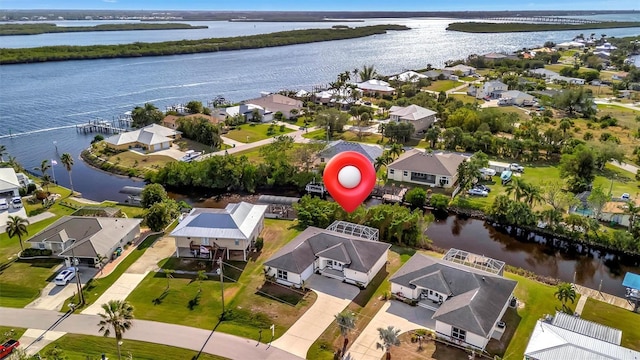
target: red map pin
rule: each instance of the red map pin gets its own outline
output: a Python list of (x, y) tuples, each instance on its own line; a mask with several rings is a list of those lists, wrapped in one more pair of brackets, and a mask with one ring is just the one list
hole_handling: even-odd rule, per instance
[(325, 168), (323, 178), (325, 186), (332, 198), (348, 212), (353, 212), (370, 194), (375, 185), (376, 179), (375, 169), (369, 160), (363, 155), (357, 152), (351, 151), (347, 151), (338, 154), (329, 161)]

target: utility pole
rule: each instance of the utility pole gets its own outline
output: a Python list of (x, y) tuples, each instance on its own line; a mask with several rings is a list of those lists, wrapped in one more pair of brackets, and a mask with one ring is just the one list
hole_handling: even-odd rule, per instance
[(221, 290), (222, 308), (222, 312), (221, 317), (224, 318), (225, 312), (224, 290), (223, 279), (223, 265), (222, 258), (221, 256), (218, 260), (220, 278)]
[(82, 288), (80, 280), (80, 276), (79, 267), (76, 266), (76, 259), (74, 253), (74, 249), (72, 246), (71, 251), (72, 255), (72, 259), (71, 262), (73, 267), (76, 274), (76, 284), (77, 286), (79, 306), (84, 305), (84, 297), (82, 292)]

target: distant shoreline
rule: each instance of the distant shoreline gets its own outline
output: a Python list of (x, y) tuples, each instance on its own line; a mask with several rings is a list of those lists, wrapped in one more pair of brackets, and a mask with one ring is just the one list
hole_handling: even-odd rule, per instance
[(573, 30), (577, 31), (591, 29), (610, 29), (619, 28), (640, 27), (640, 22), (606, 22), (578, 24), (562, 24), (530, 23), (501, 23), (479, 22), (456, 22), (448, 25), (446, 30), (470, 33), (497, 33), (520, 32), (558, 31)]
[(7, 23), (5, 24), (0, 24), (0, 36), (29, 35), (36, 35), (50, 33), (90, 32), (115, 31), (175, 30), (196, 29), (204, 29), (209, 27), (201, 25), (197, 26), (188, 24), (174, 23), (135, 23), (113, 24), (103, 24), (92, 26), (70, 26), (66, 27), (48, 23), (39, 23), (19, 24)]
[(332, 28), (324, 29), (312, 29), (296, 30), (254, 35), (223, 38), (215, 38), (196, 40), (186, 40), (149, 43), (138, 43), (114, 45), (70, 46), (53, 46), (30, 48), (5, 48), (0, 54), (0, 65), (33, 63), (53, 61), (84, 60), (119, 58), (189, 54), (265, 48), (329, 41), (351, 39), (384, 34), (388, 31), (394, 31), (409, 30), (410, 28), (403, 25), (387, 25), (351, 27), (337, 25)]

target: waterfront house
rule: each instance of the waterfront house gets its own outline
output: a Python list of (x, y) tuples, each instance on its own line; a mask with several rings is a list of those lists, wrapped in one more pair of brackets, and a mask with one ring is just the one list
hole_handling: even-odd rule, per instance
[(376, 158), (380, 157), (383, 152), (382, 146), (377, 145), (360, 143), (356, 142), (350, 142), (342, 140), (337, 140), (329, 143), (319, 154), (320, 163), (328, 162), (331, 158), (340, 153), (346, 151), (354, 151), (363, 155), (372, 163), (374, 163)]
[(261, 121), (273, 121), (273, 113), (266, 110), (262, 107), (258, 105), (247, 103), (242, 103), (242, 104), (225, 108), (224, 109), (220, 109), (219, 116), (223, 116), (226, 118), (234, 118), (238, 116), (242, 116), (247, 121), (253, 121), (254, 112), (261, 116)]
[(319, 91), (313, 94), (313, 98), (314, 102), (324, 105), (328, 105), (332, 106), (337, 104), (341, 108), (347, 108), (352, 105), (356, 101), (357, 97), (355, 92), (350, 88), (344, 88), (342, 89), (331, 89)]
[(603, 51), (610, 52), (614, 50), (617, 50), (617, 47), (607, 42), (606, 42), (599, 46), (596, 46), (596, 51)]
[(414, 303), (423, 308), (425, 313), (435, 321), (436, 336), (465, 347), (471, 347), (483, 350), (492, 338), (500, 339), (505, 330), (505, 325), (501, 320), (510, 304), (517, 281), (502, 278), (503, 262), (451, 248), (442, 260), (418, 253), (411, 257), (390, 279), (392, 295), (396, 298)]
[(402, 73), (391, 77), (390, 76), (389, 80), (404, 82), (417, 82), (421, 79), (426, 79), (430, 78), (426, 75), (418, 73), (414, 71), (406, 71)]
[[(267, 113), (275, 114), (280, 111), (283, 115), (284, 119), (289, 119), (295, 117), (292, 111), (300, 115), (303, 112), (304, 102), (278, 94), (264, 94), (263, 96), (253, 99), (245, 101), (245, 103), (255, 105), (263, 109)], [(271, 119), (268, 120), (263, 117), (263, 121), (271, 121)]]
[(488, 53), (487, 53), (480, 56), (486, 60), (499, 60), (503, 59), (508, 58), (508, 55), (500, 53), (492, 52)]
[(239, 259), (246, 261), (248, 254), (264, 227), (264, 217), (267, 209), (267, 205), (255, 205), (244, 202), (228, 204), (225, 209), (194, 208), (177, 226), (170, 234), (175, 240), (177, 250), (176, 257), (193, 257), (205, 259), (216, 259), (220, 257), (228, 258), (237, 254)]
[(446, 67), (442, 70), (446, 71), (451, 72), (451, 73), (465, 77), (466, 76), (470, 76), (476, 73), (476, 68), (469, 66), (461, 64), (460, 64), (450, 67)]
[(580, 49), (585, 48), (586, 44), (582, 42), (572, 41), (568, 41), (570, 42), (565, 42), (557, 44), (556, 44), (555, 48), (559, 50), (576, 49)]
[(508, 91), (508, 85), (505, 84), (498, 80), (491, 80), (483, 83), (481, 87), (473, 85), (468, 88), (467, 95), (474, 96), (479, 99), (486, 98), (498, 98), (503, 91)]
[(422, 73), (423, 75), (432, 80), (438, 80), (443, 73), (441, 70), (433, 69), (435, 70), (429, 70)]
[(436, 120), (437, 113), (433, 110), (427, 109), (417, 105), (410, 105), (406, 107), (397, 106), (393, 106), (389, 109), (390, 121), (409, 123), (413, 125), (416, 133), (423, 131), (431, 126)]
[(5, 197), (15, 197), (19, 196), (19, 189), (21, 185), (15, 172), (13, 168), (9, 167), (5, 168), (0, 168), (0, 198)]
[(156, 124), (152, 124), (137, 130), (122, 133), (108, 137), (104, 141), (109, 148), (116, 150), (139, 149), (148, 153), (170, 148), (174, 140), (180, 139), (182, 132)]
[(387, 166), (387, 171), (388, 179), (402, 182), (406, 182), (434, 187), (441, 187), (448, 188), (453, 187), (457, 180), (458, 173), (457, 172), (458, 166), (463, 162), (467, 160), (466, 156), (454, 153), (434, 153), (414, 148), (406, 152), (393, 162)]
[[(390, 244), (377, 241), (377, 235), (374, 240), (341, 232), (313, 227), (309, 227), (277, 252), (264, 263), (265, 273), (279, 283), (288, 286), (302, 287), (304, 282), (314, 273), (318, 273), (322, 275), (362, 287), (366, 287), (387, 262), (387, 254)], [(365, 228), (360, 234), (377, 234), (377, 230), (359, 225), (347, 223), (343, 223), (347, 228), (351, 226)]]
[(622, 331), (561, 312), (556, 312), (555, 316), (548, 315), (544, 318), (537, 321), (525, 350), (524, 359), (529, 360), (568, 359), (591, 359), (614, 360), (635, 360), (640, 359), (640, 352), (620, 346), (622, 337)]
[(640, 206), (640, 197), (627, 201), (616, 198), (616, 200), (605, 203), (601, 211), (599, 220), (610, 223), (613, 223), (628, 227), (630, 220), (630, 215), (628, 212), (629, 206), (629, 202), (633, 202), (634, 206)]
[(92, 266), (98, 264), (98, 255), (111, 259), (118, 248), (124, 248), (126, 244), (133, 243), (140, 233), (140, 225), (141, 219), (131, 219), (115, 217), (98, 217), (64, 216), (26, 241), (34, 248), (51, 250), (54, 255), (65, 259), (67, 267), (72, 265), (71, 259), (75, 257), (79, 263)]
[(391, 87), (389, 83), (382, 80), (372, 79), (356, 84), (357, 88), (361, 90), (363, 94), (376, 95), (390, 95), (395, 92), (395, 88)]

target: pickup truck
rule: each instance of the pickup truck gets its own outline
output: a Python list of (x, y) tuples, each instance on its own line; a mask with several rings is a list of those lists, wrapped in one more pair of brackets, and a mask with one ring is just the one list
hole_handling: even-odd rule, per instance
[(0, 359), (3, 359), (7, 357), (20, 345), (19, 341), (11, 339), (0, 345)]
[(522, 173), (524, 172), (524, 167), (516, 163), (511, 163), (509, 166), (509, 170)]

